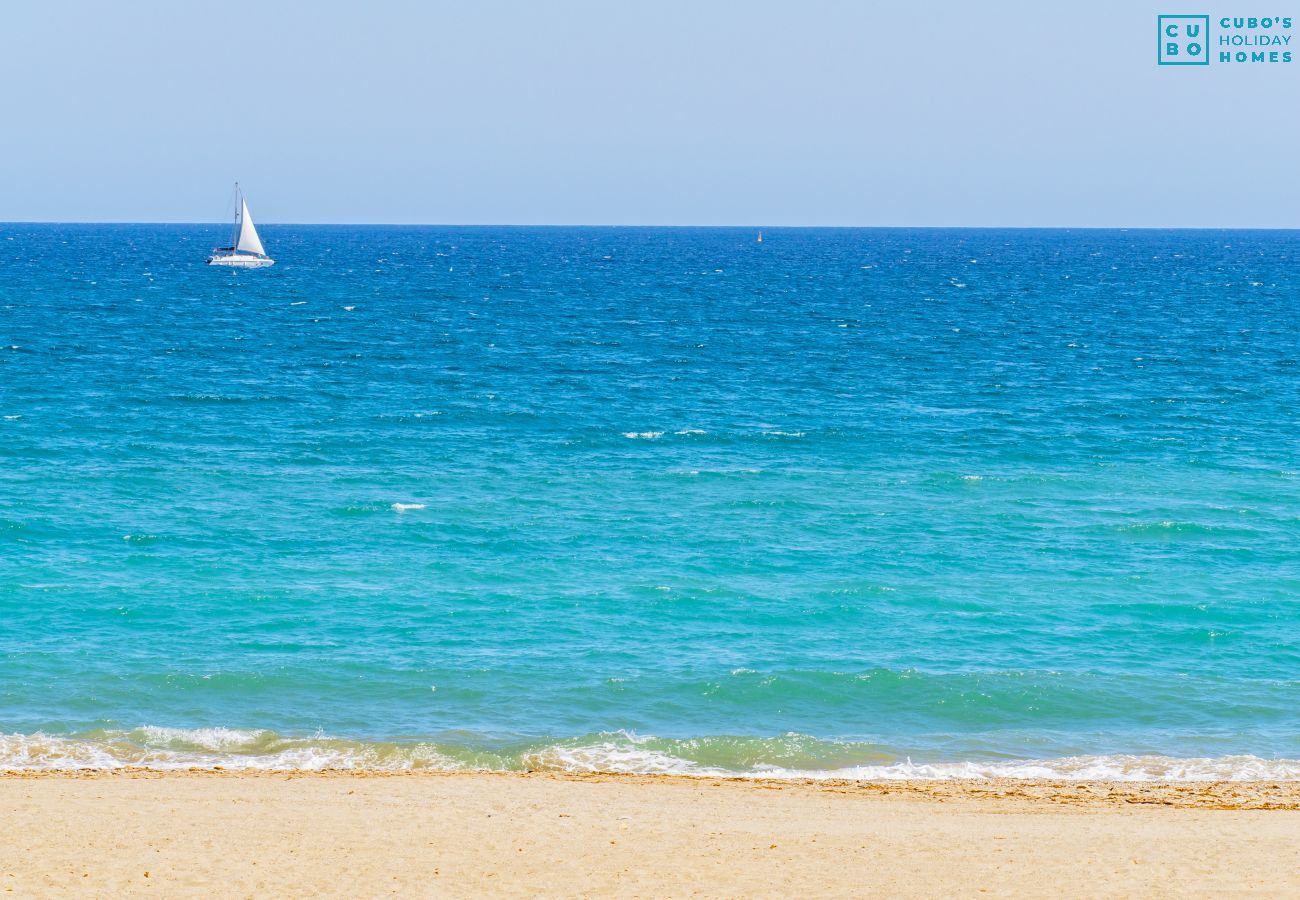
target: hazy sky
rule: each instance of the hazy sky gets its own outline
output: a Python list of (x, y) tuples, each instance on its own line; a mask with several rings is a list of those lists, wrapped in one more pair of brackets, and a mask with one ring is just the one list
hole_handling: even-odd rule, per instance
[(1300, 63), (1186, 68), (1156, 66), (1156, 13), (1256, 14), (1261, 9), (1133, 0), (1082, 3), (769, 0), (450, 2), (58, 2), (6, 3), (0, 33), (0, 220), (217, 221), (226, 214), (231, 181), (243, 182), (257, 220), (268, 222), (581, 223), (671, 224), (1293, 226), (1299, 224)]

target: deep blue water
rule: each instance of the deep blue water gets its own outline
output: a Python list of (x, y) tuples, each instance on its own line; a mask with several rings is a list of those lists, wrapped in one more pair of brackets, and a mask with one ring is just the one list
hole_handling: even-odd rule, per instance
[(1048, 760), (1051, 772), (1300, 774), (1300, 232), (787, 229), (680, 229), (263, 226), (274, 268), (234, 273), (203, 265), (227, 226), (0, 225), (0, 731), (0, 764), (143, 762), (158, 764), (544, 766), (686, 770), (1032, 771), (1015, 760)]

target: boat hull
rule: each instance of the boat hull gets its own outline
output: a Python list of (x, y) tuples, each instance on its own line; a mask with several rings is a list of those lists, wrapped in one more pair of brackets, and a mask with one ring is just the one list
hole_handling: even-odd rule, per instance
[(228, 254), (230, 255), (214, 255), (208, 259), (208, 264), (222, 266), (242, 268), (254, 268), (270, 266), (274, 264), (274, 260), (267, 257), (262, 257), (247, 255)]

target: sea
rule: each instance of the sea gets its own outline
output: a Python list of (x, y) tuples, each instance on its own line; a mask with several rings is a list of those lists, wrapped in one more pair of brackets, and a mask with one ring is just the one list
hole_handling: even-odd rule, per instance
[(263, 226), (274, 267), (240, 272), (204, 265), (228, 225), (0, 224), (0, 769), (106, 768), (545, 770), (832, 778), (1300, 779), (1300, 233), (1295, 231), (763, 228), (667, 228)]

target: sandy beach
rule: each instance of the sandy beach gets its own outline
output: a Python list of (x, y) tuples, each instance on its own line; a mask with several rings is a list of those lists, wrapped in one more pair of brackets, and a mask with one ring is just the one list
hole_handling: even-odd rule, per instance
[(109, 774), (13, 774), (0, 778), (0, 883), (13, 895), (289, 896), (407, 894), (437, 896), (504, 894), (620, 896), (1127, 895), (1180, 892), (1254, 892), (1277, 895), (1300, 893), (1300, 783), (1148, 784), (1006, 782), (816, 783), (626, 776), (156, 773), (135, 771)]

